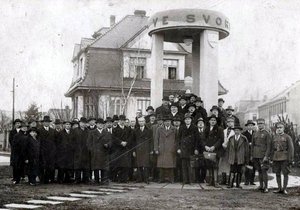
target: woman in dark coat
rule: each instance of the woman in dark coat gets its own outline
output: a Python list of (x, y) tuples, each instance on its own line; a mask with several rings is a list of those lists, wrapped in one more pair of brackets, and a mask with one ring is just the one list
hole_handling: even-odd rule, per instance
[(112, 141), (112, 137), (110, 133), (105, 129), (104, 128), (104, 120), (102, 119), (97, 119), (96, 123), (97, 127), (97, 129), (89, 131), (88, 142), (88, 148), (91, 154), (91, 168), (94, 172), (94, 176), (96, 184), (97, 183), (99, 183), (99, 172), (101, 172), (101, 184), (108, 184), (109, 154), (109, 148), (111, 147)]
[(218, 187), (217, 179), (218, 177), (218, 168), (219, 158), (221, 154), (222, 150), (222, 144), (224, 140), (224, 136), (223, 129), (217, 125), (217, 118), (215, 115), (211, 115), (208, 119), (210, 124), (206, 127), (205, 132), (205, 145), (204, 143), (205, 151), (208, 152), (215, 153), (217, 158), (213, 161), (208, 159), (206, 165), (209, 171), (209, 174), (211, 178), (209, 184), (209, 185), (213, 186)]
[[(73, 128), (74, 159), (75, 180), (76, 184), (82, 182), (87, 183), (89, 180), (89, 172), (90, 166), (89, 168), (90, 162), (90, 157), (87, 144), (88, 134), (89, 131), (87, 127), (87, 119), (83, 117), (81, 119), (80, 117), (79, 127), (74, 129)], [(82, 172), (82, 177), (81, 175)]]
[(73, 169), (74, 164), (73, 163), (74, 150), (73, 149), (74, 147), (73, 136), (71, 128), (71, 122), (67, 121), (66, 121), (62, 124), (64, 124), (64, 129), (59, 132), (56, 141), (56, 165), (58, 168), (58, 172), (57, 181), (60, 183), (68, 183), (70, 182), (71, 172)]
[(145, 125), (145, 121), (144, 117), (139, 117), (138, 120), (139, 127), (134, 130), (133, 135), (133, 144), (136, 148), (135, 149), (134, 156), (136, 156), (136, 164), (137, 162), (138, 172), (139, 176), (138, 181), (142, 182), (149, 183), (149, 174), (150, 160), (151, 144), (153, 136), (153, 133), (151, 129), (146, 126)]
[(39, 174), (39, 167), (40, 149), (40, 142), (38, 138), (37, 137), (38, 133), (37, 128), (34, 127), (29, 130), (28, 142), (27, 146), (28, 162), (28, 167), (29, 169), (28, 174), (29, 184), (32, 185), (36, 185), (36, 178)]

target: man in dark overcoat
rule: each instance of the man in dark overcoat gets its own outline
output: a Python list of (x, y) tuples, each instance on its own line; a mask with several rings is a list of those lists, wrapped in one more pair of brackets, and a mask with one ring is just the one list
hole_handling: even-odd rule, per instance
[(139, 127), (134, 130), (133, 135), (133, 144), (135, 148), (135, 150), (132, 155), (136, 157), (136, 162), (138, 170), (138, 181), (141, 182), (149, 183), (149, 176), (150, 160), (151, 144), (153, 136), (152, 130), (146, 126), (145, 127), (146, 122), (144, 117), (140, 117), (139, 119), (138, 117), (138, 123)]
[(55, 130), (50, 127), (50, 123), (51, 121), (49, 116), (44, 116), (43, 120), (41, 121), (43, 125), (41, 127), (38, 131), (39, 133), (40, 144), (41, 150), (40, 149), (41, 155), (41, 162), (40, 160), (41, 167), (40, 165), (41, 181), (42, 183), (47, 184), (50, 182), (54, 182), (55, 180), (55, 156), (56, 152), (55, 139)]
[[(13, 124), (13, 128), (14, 129), (10, 130), (9, 135), (9, 142), (11, 149), (10, 165), (13, 166), (13, 161), (15, 152), (14, 151), (13, 144), (13, 140), (14, 136), (20, 131), (21, 123), (23, 122), (19, 119), (15, 119), (17, 120), (14, 120)], [(13, 177), (13, 181), (15, 181), (14, 179)], [(13, 176), (14, 178), (14, 175)]]
[(126, 117), (124, 115), (120, 115), (119, 118), (119, 124), (115, 129), (114, 127), (112, 136), (113, 140), (113, 146), (115, 155), (114, 156), (114, 160), (112, 160), (114, 163), (115, 168), (116, 166), (116, 181), (123, 183), (127, 182), (128, 180), (129, 173), (129, 169), (131, 166), (131, 157), (132, 152), (129, 151), (132, 147), (132, 139), (131, 137), (132, 133), (130, 128), (125, 126)]
[(72, 131), (71, 129), (71, 122), (69, 121), (64, 121), (63, 124), (64, 128), (60, 131), (56, 139), (56, 164), (58, 168), (58, 172), (57, 179), (58, 183), (70, 183), (71, 173), (74, 167), (74, 160), (73, 162), (74, 154), (73, 129)]
[[(108, 174), (109, 168), (109, 148), (111, 147), (112, 141), (112, 136), (104, 127), (105, 124), (103, 118), (102, 120), (101, 118), (96, 120), (97, 129), (90, 131), (88, 137), (88, 148), (91, 154), (91, 170), (93, 170), (94, 174), (95, 181), (96, 183), (105, 184), (109, 184)], [(101, 173), (101, 183), (100, 180), (100, 174), (98, 173)]]
[(183, 183), (186, 184), (190, 184), (192, 180), (192, 176), (191, 178), (192, 173), (191, 169), (190, 160), (191, 156), (198, 153), (196, 145), (197, 130), (196, 126), (192, 123), (192, 116), (188, 113), (186, 113), (184, 117), (184, 124), (180, 127), (179, 134), (179, 139), (177, 147), (177, 152), (180, 156), (182, 167)]
[(28, 138), (27, 150), (28, 164), (28, 174), (29, 184), (33, 186), (36, 185), (36, 178), (39, 174), (39, 169), (40, 149), (40, 142), (37, 136), (38, 135), (38, 131), (36, 127), (32, 127), (28, 132), (29, 133)]
[(146, 123), (149, 123), (150, 121), (150, 117), (154, 112), (154, 108), (152, 106), (148, 106), (146, 110), (147, 114), (145, 117)]
[(73, 128), (74, 146), (74, 161), (75, 179), (75, 183), (79, 183), (83, 182), (84, 183), (88, 183), (89, 179), (89, 174), (90, 166), (89, 168), (90, 162), (90, 158), (89, 151), (87, 146), (87, 142), (88, 136), (89, 131), (87, 127), (87, 120), (84, 116), (80, 118), (79, 127), (74, 129)]
[(162, 105), (157, 108), (156, 107), (155, 113), (158, 115), (162, 115), (162, 116), (166, 115), (170, 113), (169, 100), (169, 98), (167, 97), (163, 97), (162, 101)]

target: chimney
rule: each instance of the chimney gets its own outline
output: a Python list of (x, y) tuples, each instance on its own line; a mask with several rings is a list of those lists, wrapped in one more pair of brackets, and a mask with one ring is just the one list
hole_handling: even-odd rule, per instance
[(115, 17), (116, 19), (115, 15), (111, 15), (110, 18), (110, 27), (112, 27), (115, 23)]
[(144, 10), (135, 10), (134, 13), (134, 15), (144, 17), (146, 15), (146, 11)]

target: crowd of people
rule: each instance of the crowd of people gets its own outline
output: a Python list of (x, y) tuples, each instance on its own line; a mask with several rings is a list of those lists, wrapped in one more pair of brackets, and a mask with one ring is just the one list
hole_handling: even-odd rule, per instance
[[(284, 133), (285, 124), (280, 122), (276, 124), (276, 133), (272, 133), (266, 128), (264, 119), (258, 119), (256, 123), (254, 121), (248, 120), (243, 129), (238, 118), (233, 114), (234, 110), (231, 105), (223, 109), (224, 101), (221, 97), (218, 101), (218, 105), (212, 106), (209, 114), (204, 107), (201, 98), (192, 94), (182, 96), (176, 101), (173, 96), (162, 98), (162, 105), (154, 109), (151, 105), (146, 109), (147, 115), (143, 116), (139, 110), (135, 119), (130, 120), (124, 115), (96, 119), (92, 117), (62, 121), (55, 119), (53, 123), (49, 116), (44, 116), (42, 121), (33, 120), (27, 123), (17, 118), (14, 122), (14, 129), (10, 132), (9, 141), (11, 145), (11, 164), (13, 168), (13, 183), (18, 184), (27, 174), (30, 185), (36, 185), (38, 176), (40, 184), (56, 183), (98, 183), (106, 186), (110, 181), (125, 183), (130, 181), (150, 183), (148, 181), (161, 182), (181, 182), (186, 185), (193, 182), (206, 183), (211, 186), (218, 187), (225, 184), (229, 188), (236, 187), (240, 188), (244, 174), (244, 185), (254, 185), (255, 171), (258, 171), (259, 190), (268, 193), (268, 171), (271, 166), (276, 175), (278, 186), (276, 193), (287, 193), (288, 176), (293, 159), (294, 149), (291, 137)], [(283, 184), (281, 180), (281, 172), (284, 176)]]

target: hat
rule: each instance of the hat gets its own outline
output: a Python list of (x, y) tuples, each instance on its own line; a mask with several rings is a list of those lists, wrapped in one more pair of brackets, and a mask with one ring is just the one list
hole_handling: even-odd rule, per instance
[(196, 102), (201, 102), (202, 103), (203, 102), (201, 98), (202, 97), (197, 97), (195, 101)]
[(119, 118), (119, 120), (124, 120), (125, 121), (126, 120), (126, 116), (124, 115), (120, 115)]
[(85, 117), (81, 117), (80, 120), (80, 122), (87, 123), (88, 122), (86, 118)]
[(55, 125), (60, 124), (61, 124), (61, 123), (60, 119), (55, 119), (54, 123)]
[(197, 95), (196, 95), (192, 93), (190, 97), (194, 97), (197, 98)]
[(156, 117), (156, 113), (154, 112), (150, 114), (149, 117), (154, 116)]
[(187, 97), (183, 95), (184, 96), (181, 96), (179, 100), (187, 100)]
[(192, 107), (196, 108), (196, 105), (192, 103), (188, 105), (188, 108)]
[(197, 123), (200, 121), (204, 122), (204, 119), (201, 117), (197, 119)]
[(213, 119), (211, 118), (215, 118), (217, 121), (217, 116), (213, 114), (213, 116), (212, 114), (209, 118), (208, 116), (208, 120)]
[(220, 111), (219, 110), (218, 106), (214, 105), (215, 106), (211, 106), (213, 107), (209, 110), (212, 112), (214, 110)]
[[(105, 124), (104, 120), (102, 118), (98, 118), (96, 121), (97, 125), (98, 123), (101, 124)], [(109, 118), (109, 117), (108, 116), (108, 118)]]
[(28, 132), (29, 133), (33, 131), (37, 133), (38, 133), (38, 129), (35, 127), (33, 127), (29, 129)]
[(257, 120), (257, 124), (265, 124), (265, 120), (262, 118), (260, 118)]
[(49, 116), (48, 117), (47, 115), (42, 118), (44, 119), (40, 121), (42, 122), (52, 122)]
[(244, 129), (238, 124), (237, 124), (235, 125), (234, 126), (233, 130), (237, 129), (242, 130)]
[(88, 119), (88, 123), (89, 122), (93, 120), (97, 121), (96, 120), (96, 118), (95, 117), (91, 117)]
[(113, 116), (112, 120), (115, 121), (119, 120), (119, 119), (118, 115), (113, 115)]
[(278, 122), (275, 124), (275, 128), (279, 127), (277, 126), (279, 125), (283, 125), (285, 128), (285, 123), (283, 122)]
[(169, 101), (169, 97), (168, 96), (164, 96), (162, 100), (165, 101)]
[(74, 124), (79, 124), (79, 122), (77, 118), (74, 118), (71, 123), (72, 127)]
[(152, 106), (148, 106), (146, 110), (146, 111), (151, 110), (153, 110), (154, 112), (154, 108)]
[(228, 106), (226, 109), (226, 111), (229, 110), (234, 111), (234, 108), (232, 106)]
[(250, 124), (255, 125), (255, 123), (251, 120), (247, 120), (247, 123), (244, 125), (247, 126)]
[[(105, 123), (109, 122), (113, 122), (113, 121), (111, 117), (107, 117), (105, 121)], [(98, 120), (99, 120), (99, 119), (98, 118)]]
[(193, 119), (192, 115), (190, 113), (186, 113), (184, 116), (184, 119), (189, 118)]
[(231, 121), (233, 121), (234, 123), (235, 119), (234, 117), (227, 117), (226, 120), (226, 122)]
[(182, 119), (179, 117), (181, 116), (175, 116), (174, 118), (173, 116), (173, 121), (180, 121), (181, 123)]
[(163, 120), (163, 116), (160, 114), (158, 114), (156, 119), (157, 121), (162, 120)]
[(173, 107), (171, 106), (176, 107), (178, 108), (178, 107), (177, 103), (171, 103), (170, 107)]
[(13, 123), (13, 124), (18, 123), (16, 122), (22, 123), (22, 120), (19, 119), (15, 119)]
[(63, 124), (70, 123), (71, 124), (73, 123), (69, 120), (65, 120), (64, 122), (63, 120)]
[(225, 102), (223, 98), (219, 98), (218, 101), (219, 102), (223, 101), (221, 102), (225, 103)]
[(28, 127), (28, 123), (22, 121), (21, 123), (21, 127)]
[(168, 114), (163, 116), (163, 121), (172, 120), (172, 116), (171, 116)]

